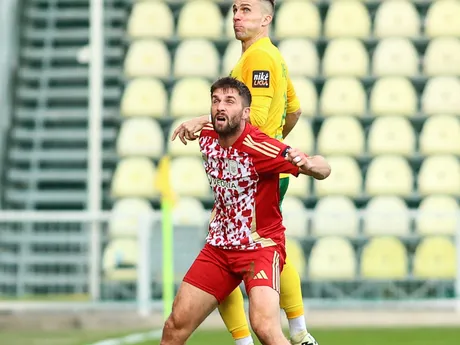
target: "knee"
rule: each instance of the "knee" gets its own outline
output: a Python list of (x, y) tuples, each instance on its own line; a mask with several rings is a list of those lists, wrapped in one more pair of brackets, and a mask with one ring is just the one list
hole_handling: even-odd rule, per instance
[(276, 329), (270, 324), (270, 320), (266, 320), (266, 319), (256, 314), (257, 315), (252, 315), (250, 322), (251, 322), (251, 326), (253, 330), (256, 334), (259, 339), (264, 343), (266, 343), (271, 337), (272, 339), (272, 332)]
[(186, 326), (185, 321), (180, 319), (182, 318), (173, 311), (170, 315), (166, 321), (164, 325), (164, 331), (169, 332), (176, 332), (181, 330), (185, 328)]

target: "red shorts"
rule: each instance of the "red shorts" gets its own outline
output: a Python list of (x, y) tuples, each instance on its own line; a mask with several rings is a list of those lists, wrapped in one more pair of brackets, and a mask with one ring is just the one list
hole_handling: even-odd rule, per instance
[(255, 286), (267, 286), (272, 288), (279, 292), (280, 286), (280, 274), (284, 265), (285, 257), (285, 251), (283, 247), (279, 246), (272, 246), (250, 251), (241, 251), (225, 250), (206, 244), (184, 277), (184, 281), (200, 289), (213, 295), (220, 303), (244, 280), (247, 293)]

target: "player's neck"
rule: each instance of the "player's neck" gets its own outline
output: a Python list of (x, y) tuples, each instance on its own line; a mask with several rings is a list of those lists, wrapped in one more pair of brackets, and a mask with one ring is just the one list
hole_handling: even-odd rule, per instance
[(224, 148), (228, 148), (232, 146), (238, 139), (241, 136), (245, 129), (245, 125), (243, 125), (239, 127), (239, 128), (236, 132), (230, 135), (219, 135), (218, 138), (219, 145)]
[(245, 41), (242, 41), (242, 51), (243, 53), (252, 45), (261, 39), (264, 38), (268, 37), (268, 32), (267, 32), (264, 30), (263, 30), (255, 36)]

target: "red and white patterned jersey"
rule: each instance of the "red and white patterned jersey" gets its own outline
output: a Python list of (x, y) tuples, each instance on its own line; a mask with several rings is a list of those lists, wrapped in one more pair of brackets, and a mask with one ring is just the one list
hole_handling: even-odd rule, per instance
[(212, 124), (208, 124), (201, 131), (199, 142), (206, 173), (213, 191), (215, 201), (211, 216), (208, 235), (206, 240), (209, 244), (223, 249), (240, 250), (252, 250), (267, 246), (284, 245), (285, 238), (281, 212), (279, 208), (280, 195), (279, 190), (279, 173), (299, 174), (299, 168), (285, 160), (285, 155), (289, 147), (277, 140), (269, 137), (254, 126), (247, 124), (242, 134), (230, 148), (224, 148), (218, 144), (218, 135), (214, 130)]

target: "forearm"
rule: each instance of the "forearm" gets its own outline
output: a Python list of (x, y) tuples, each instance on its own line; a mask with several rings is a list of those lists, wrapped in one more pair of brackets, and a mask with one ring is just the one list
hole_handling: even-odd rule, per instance
[(300, 109), (296, 111), (291, 113), (286, 114), (285, 123), (283, 127), (283, 132), (282, 134), (285, 139), (287, 136), (292, 130), (295, 126), (301, 114), (301, 110)]
[(306, 157), (307, 162), (299, 168), (301, 173), (307, 175), (311, 176), (318, 180), (322, 180), (326, 178), (330, 175), (331, 171), (330, 165), (328, 163), (325, 158), (319, 155), (314, 155), (316, 156)]

